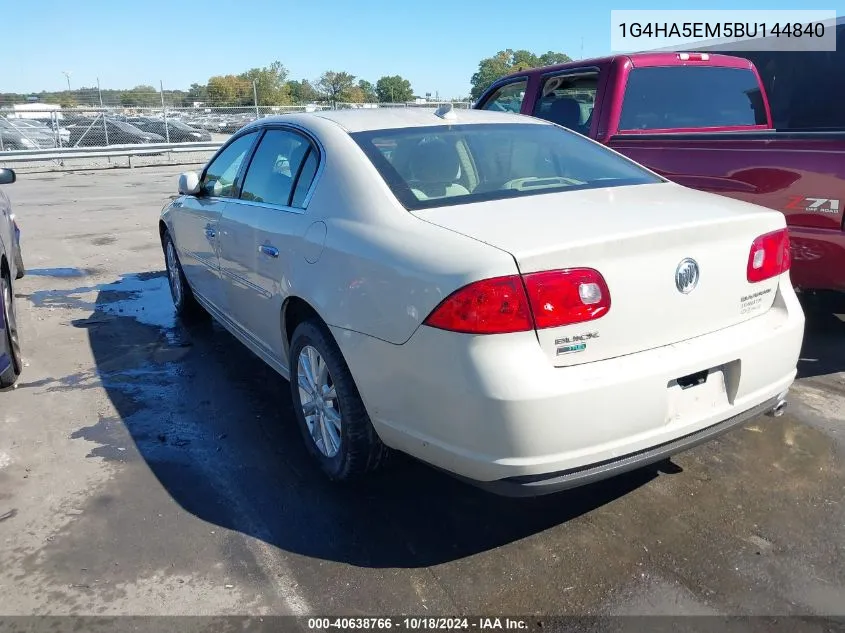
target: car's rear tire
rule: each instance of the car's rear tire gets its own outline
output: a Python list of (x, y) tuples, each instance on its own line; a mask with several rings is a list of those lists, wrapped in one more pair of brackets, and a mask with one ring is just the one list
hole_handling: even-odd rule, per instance
[(4, 352), (9, 356), (11, 361), (8, 368), (0, 374), (0, 388), (7, 388), (13, 386), (21, 373), (23, 365), (20, 352), (20, 344), (16, 318), (16, 312), (11, 282), (8, 274), (4, 271), (0, 276), (0, 308), (2, 312), (4, 327), (3, 339), (1, 343)]
[(188, 320), (202, 316), (205, 312), (195, 297), (182, 268), (175, 245), (169, 233), (165, 232), (162, 239), (165, 258), (166, 269), (171, 295), (176, 312), (179, 317)]
[(348, 367), (337, 345), (325, 327), (318, 320), (306, 320), (296, 327), (291, 338), (290, 355), (291, 395), (295, 414), (308, 451), (328, 477), (335, 481), (350, 481), (377, 470), (386, 463), (390, 451), (381, 441), (373, 427)]

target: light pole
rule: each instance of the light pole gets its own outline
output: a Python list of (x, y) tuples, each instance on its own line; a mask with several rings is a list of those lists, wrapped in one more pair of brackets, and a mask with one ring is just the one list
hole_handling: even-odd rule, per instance
[(62, 71), (62, 74), (65, 75), (66, 79), (67, 79), (68, 91), (69, 92), (71, 91), (70, 78), (72, 71)]

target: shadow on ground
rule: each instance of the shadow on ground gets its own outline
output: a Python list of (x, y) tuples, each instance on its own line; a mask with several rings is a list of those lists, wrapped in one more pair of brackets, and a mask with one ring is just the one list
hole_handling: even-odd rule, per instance
[[(124, 276), (110, 284), (34, 293), (28, 297), (35, 305), (91, 310), (89, 317), (71, 322), (74, 327), (87, 330), (95, 361), (95, 371), (23, 384), (18, 387), (57, 390), (104, 388), (118, 414), (76, 431), (73, 436), (94, 443), (89, 456), (112, 460), (142, 459), (169, 495), (183, 508), (206, 522), (250, 535), (289, 552), (366, 567), (424, 567), (458, 559), (527, 537), (590, 511), (632, 491), (660, 474), (680, 471), (670, 462), (577, 490), (545, 498), (517, 500), (492, 496), (407, 458), (398, 458), (387, 472), (355, 487), (327, 483), (308, 459), (292, 415), (288, 384), (218, 325), (208, 320), (187, 328), (175, 321), (165, 273), (158, 272)], [(132, 504), (132, 495), (150, 494), (134, 488), (120, 493), (124, 503)]]
[(845, 293), (816, 293), (803, 296), (801, 301), (806, 316), (805, 335), (798, 366), (798, 378), (805, 378), (827, 375), (845, 371)]

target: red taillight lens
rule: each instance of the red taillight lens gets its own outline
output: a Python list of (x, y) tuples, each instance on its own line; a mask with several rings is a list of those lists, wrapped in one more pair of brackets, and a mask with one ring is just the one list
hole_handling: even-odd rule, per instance
[(747, 280), (752, 283), (762, 281), (781, 274), (789, 270), (791, 265), (790, 250), (790, 243), (787, 229), (782, 229), (759, 236), (753, 241), (749, 255), (747, 267)]
[(521, 279), (517, 276), (509, 276), (489, 279), (473, 283), (454, 292), (442, 302), (429, 316), (425, 321), (426, 325), (456, 332), (479, 334), (488, 334), (518, 332), (531, 330), (533, 325), (524, 288)]
[(508, 333), (563, 326), (596, 319), (606, 314), (610, 307), (610, 295), (606, 282), (598, 270), (579, 268), (526, 274), (522, 278), (515, 276), (500, 277), (476, 282), (458, 290), (444, 300), (425, 320), (426, 325), (450, 331), (477, 334)]
[(610, 307), (610, 294), (605, 280), (597, 270), (586, 268), (578, 268), (527, 274), (524, 278), (532, 311), (537, 329), (556, 327), (597, 319), (607, 313)]

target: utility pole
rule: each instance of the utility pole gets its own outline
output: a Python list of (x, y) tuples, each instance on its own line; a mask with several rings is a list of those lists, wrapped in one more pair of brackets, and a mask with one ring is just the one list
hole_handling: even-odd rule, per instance
[(160, 79), (161, 101), (163, 113), (165, 130), (166, 136), (166, 142), (170, 144), (169, 133), (169, 129), (167, 119), (167, 112), (165, 103), (163, 85), (163, 81)]
[(105, 141), (105, 145), (108, 146), (109, 144), (107, 123), (105, 114), (105, 110), (103, 104), (99, 78), (97, 76), (97, 85), (102, 118)]
[(62, 71), (62, 74), (66, 76), (67, 81), (68, 91), (69, 93), (71, 91), (70, 78), (71, 73), (72, 75), (72, 71)]
[(257, 89), (256, 80), (253, 80), (252, 84), (253, 88), (254, 98), (254, 103), (256, 118), (257, 120), (259, 117), (259, 111), (257, 97)]

